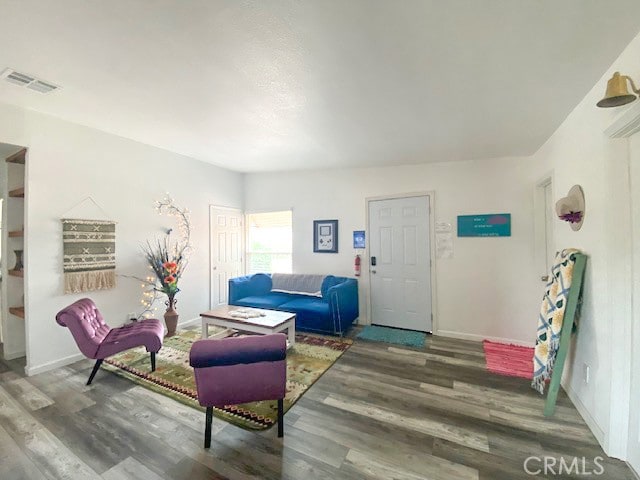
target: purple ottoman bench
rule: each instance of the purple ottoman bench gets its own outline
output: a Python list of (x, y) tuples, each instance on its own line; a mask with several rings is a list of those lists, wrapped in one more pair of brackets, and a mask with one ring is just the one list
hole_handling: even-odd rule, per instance
[(194, 342), (190, 352), (190, 365), (194, 368), (199, 404), (206, 407), (205, 448), (209, 448), (211, 443), (211, 431), (213, 407), (221, 407), (263, 400), (278, 400), (278, 438), (283, 436), (284, 399), (286, 390), (286, 338), (285, 334), (276, 334), (235, 337), (216, 340), (201, 340)]

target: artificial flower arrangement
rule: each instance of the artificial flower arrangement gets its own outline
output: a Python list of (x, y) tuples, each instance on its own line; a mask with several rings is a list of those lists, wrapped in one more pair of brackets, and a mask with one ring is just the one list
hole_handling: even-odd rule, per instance
[(170, 245), (169, 235), (167, 235), (163, 241), (158, 240), (156, 245), (152, 245), (149, 241), (143, 248), (147, 260), (156, 277), (154, 280), (155, 286), (155, 290), (166, 294), (169, 300), (169, 304), (174, 304), (175, 295), (181, 290), (178, 287), (178, 282), (183, 272), (187, 262), (182, 249), (176, 244)]
[(176, 302), (175, 296), (180, 290), (178, 282), (185, 270), (191, 250), (190, 235), (191, 231), (190, 214), (186, 208), (180, 208), (175, 205), (173, 199), (167, 195), (163, 200), (155, 202), (155, 207), (158, 213), (177, 217), (180, 236), (175, 242), (171, 237), (172, 229), (168, 230), (166, 236), (162, 239), (156, 239), (154, 243), (147, 241), (142, 249), (150, 268), (155, 275), (150, 275), (143, 280), (137, 277), (132, 278), (142, 281), (143, 295), (141, 303), (145, 308), (138, 318), (149, 318), (157, 309), (153, 306), (159, 294), (164, 293), (168, 298), (166, 303), (168, 310), (174, 310)]

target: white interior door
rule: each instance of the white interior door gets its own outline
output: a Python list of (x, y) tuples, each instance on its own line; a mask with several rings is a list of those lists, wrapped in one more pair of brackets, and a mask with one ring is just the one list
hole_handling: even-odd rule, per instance
[(416, 196), (411, 197), (369, 201), (370, 267), (371, 324), (429, 332), (432, 328), (431, 268), (429, 222), (430, 209), (428, 196)]
[(628, 447), (628, 462), (640, 475), (640, 134), (635, 134), (630, 139), (631, 194), (632, 198), (632, 234), (633, 256), (633, 304), (632, 327), (631, 392)]
[(215, 308), (228, 303), (228, 279), (244, 275), (244, 215), (240, 210), (211, 206), (210, 211), (210, 249), (211, 277), (210, 308)]

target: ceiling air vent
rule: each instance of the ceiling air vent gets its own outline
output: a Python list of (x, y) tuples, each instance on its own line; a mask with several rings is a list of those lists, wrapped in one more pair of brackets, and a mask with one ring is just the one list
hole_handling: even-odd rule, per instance
[(30, 83), (27, 87), (27, 88), (43, 93), (47, 93), (54, 90), (58, 88), (57, 86), (39, 80), (35, 80), (35, 81)]
[(59, 87), (51, 83), (36, 78), (30, 75), (18, 72), (8, 68), (3, 71), (0, 75), (0, 79), (3, 79), (10, 83), (42, 93), (48, 93), (58, 89)]

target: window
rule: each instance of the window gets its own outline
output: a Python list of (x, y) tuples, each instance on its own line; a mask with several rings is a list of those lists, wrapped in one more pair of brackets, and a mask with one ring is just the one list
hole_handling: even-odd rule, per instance
[(270, 273), (292, 273), (292, 211), (287, 211), (275, 212), (246, 214), (247, 236), (247, 274), (263, 272)]

